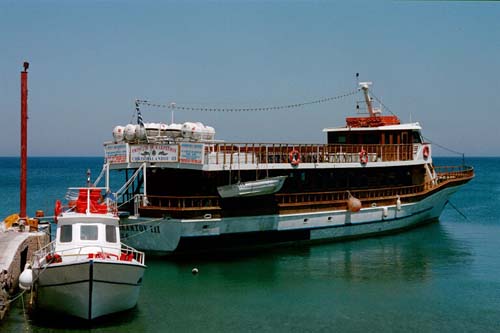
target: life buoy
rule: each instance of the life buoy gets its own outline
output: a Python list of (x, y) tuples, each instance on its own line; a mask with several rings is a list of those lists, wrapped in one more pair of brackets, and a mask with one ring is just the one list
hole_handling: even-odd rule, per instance
[(56, 200), (55, 204), (54, 213), (54, 220), (57, 224), (57, 219), (60, 214), (61, 214), (62, 210), (62, 205), (60, 200)]
[(360, 162), (361, 164), (366, 165), (368, 162), (368, 152), (367, 154), (366, 150), (362, 149), (359, 154)]
[(50, 253), (46, 255), (45, 260), (46, 258), (46, 263), (50, 264), (51, 263), (60, 263), (62, 262), (62, 258), (59, 254), (55, 253), (53, 255)]
[(428, 158), (430, 153), (429, 146), (424, 146), (423, 149), (423, 155), (424, 159), (427, 159)]
[(292, 166), (298, 166), (300, 163), (300, 153), (298, 150), (294, 149), (289, 153), (289, 161)]

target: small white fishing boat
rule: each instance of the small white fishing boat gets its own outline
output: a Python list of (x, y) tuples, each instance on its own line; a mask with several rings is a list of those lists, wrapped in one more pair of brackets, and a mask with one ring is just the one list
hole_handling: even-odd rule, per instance
[(281, 189), (285, 180), (288, 176), (279, 176), (275, 177), (268, 178), (252, 181), (242, 182), (234, 184), (217, 187), (217, 190), (221, 198), (242, 197), (246, 197), (257, 196), (276, 193)]
[(56, 216), (57, 226), (56, 239), (48, 245), (35, 253), (31, 263), (20, 276), (20, 287), (24, 289), (32, 289), (36, 296), (36, 308), (63, 313), (89, 320), (105, 315), (133, 308), (137, 303), (145, 269), (144, 254), (120, 242), (120, 236), (116, 206), (108, 199), (102, 200), (101, 191), (106, 188), (86, 187), (84, 188), (71, 188), (70, 191), (77, 191), (78, 199), (70, 201), (66, 211), (62, 212), (63, 208), (60, 202), (56, 202)]

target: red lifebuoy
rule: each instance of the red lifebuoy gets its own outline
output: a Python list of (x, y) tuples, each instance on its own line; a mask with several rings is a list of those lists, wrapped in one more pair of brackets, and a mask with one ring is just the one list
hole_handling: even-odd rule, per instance
[(368, 162), (368, 152), (367, 154), (366, 150), (362, 149), (359, 154), (360, 162), (361, 164), (366, 165)]
[(428, 158), (430, 153), (429, 146), (424, 146), (423, 149), (423, 155), (424, 159), (427, 159)]
[(298, 150), (294, 149), (289, 153), (289, 161), (292, 166), (298, 166), (300, 163), (300, 154)]
[(54, 220), (57, 224), (57, 217), (61, 214), (62, 210), (62, 205), (60, 200), (56, 200), (55, 204), (54, 215)]
[(50, 253), (46, 255), (45, 259), (47, 264), (56, 263), (60, 263), (62, 262), (62, 258), (59, 254), (55, 253), (54, 254)]

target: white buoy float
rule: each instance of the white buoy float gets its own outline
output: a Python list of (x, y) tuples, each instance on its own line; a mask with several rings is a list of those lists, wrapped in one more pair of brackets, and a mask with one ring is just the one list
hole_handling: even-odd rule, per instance
[(192, 274), (194, 275), (198, 274), (199, 271), (198, 268), (197, 269), (196, 267), (192, 269)]
[(30, 290), (32, 286), (33, 282), (33, 272), (30, 264), (28, 263), (27, 263), (22, 273), (20, 274), (19, 279), (19, 287), (24, 290)]
[(387, 217), (388, 215), (388, 207), (384, 206), (386, 207), (383, 207), (383, 217)]

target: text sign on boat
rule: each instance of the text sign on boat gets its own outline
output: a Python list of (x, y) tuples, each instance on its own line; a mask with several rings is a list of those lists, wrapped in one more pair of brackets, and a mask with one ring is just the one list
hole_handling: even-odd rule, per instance
[(127, 163), (127, 145), (125, 144), (110, 144), (105, 146), (105, 157), (106, 163), (114, 164), (123, 163)]
[(180, 163), (197, 164), (202, 164), (203, 162), (204, 145), (202, 144), (190, 143), (181, 143), (180, 145), (181, 149), (180, 154)]
[(155, 144), (153, 145), (137, 145), (131, 146), (130, 151), (130, 156), (131, 162), (178, 162), (178, 145), (163, 145)]

